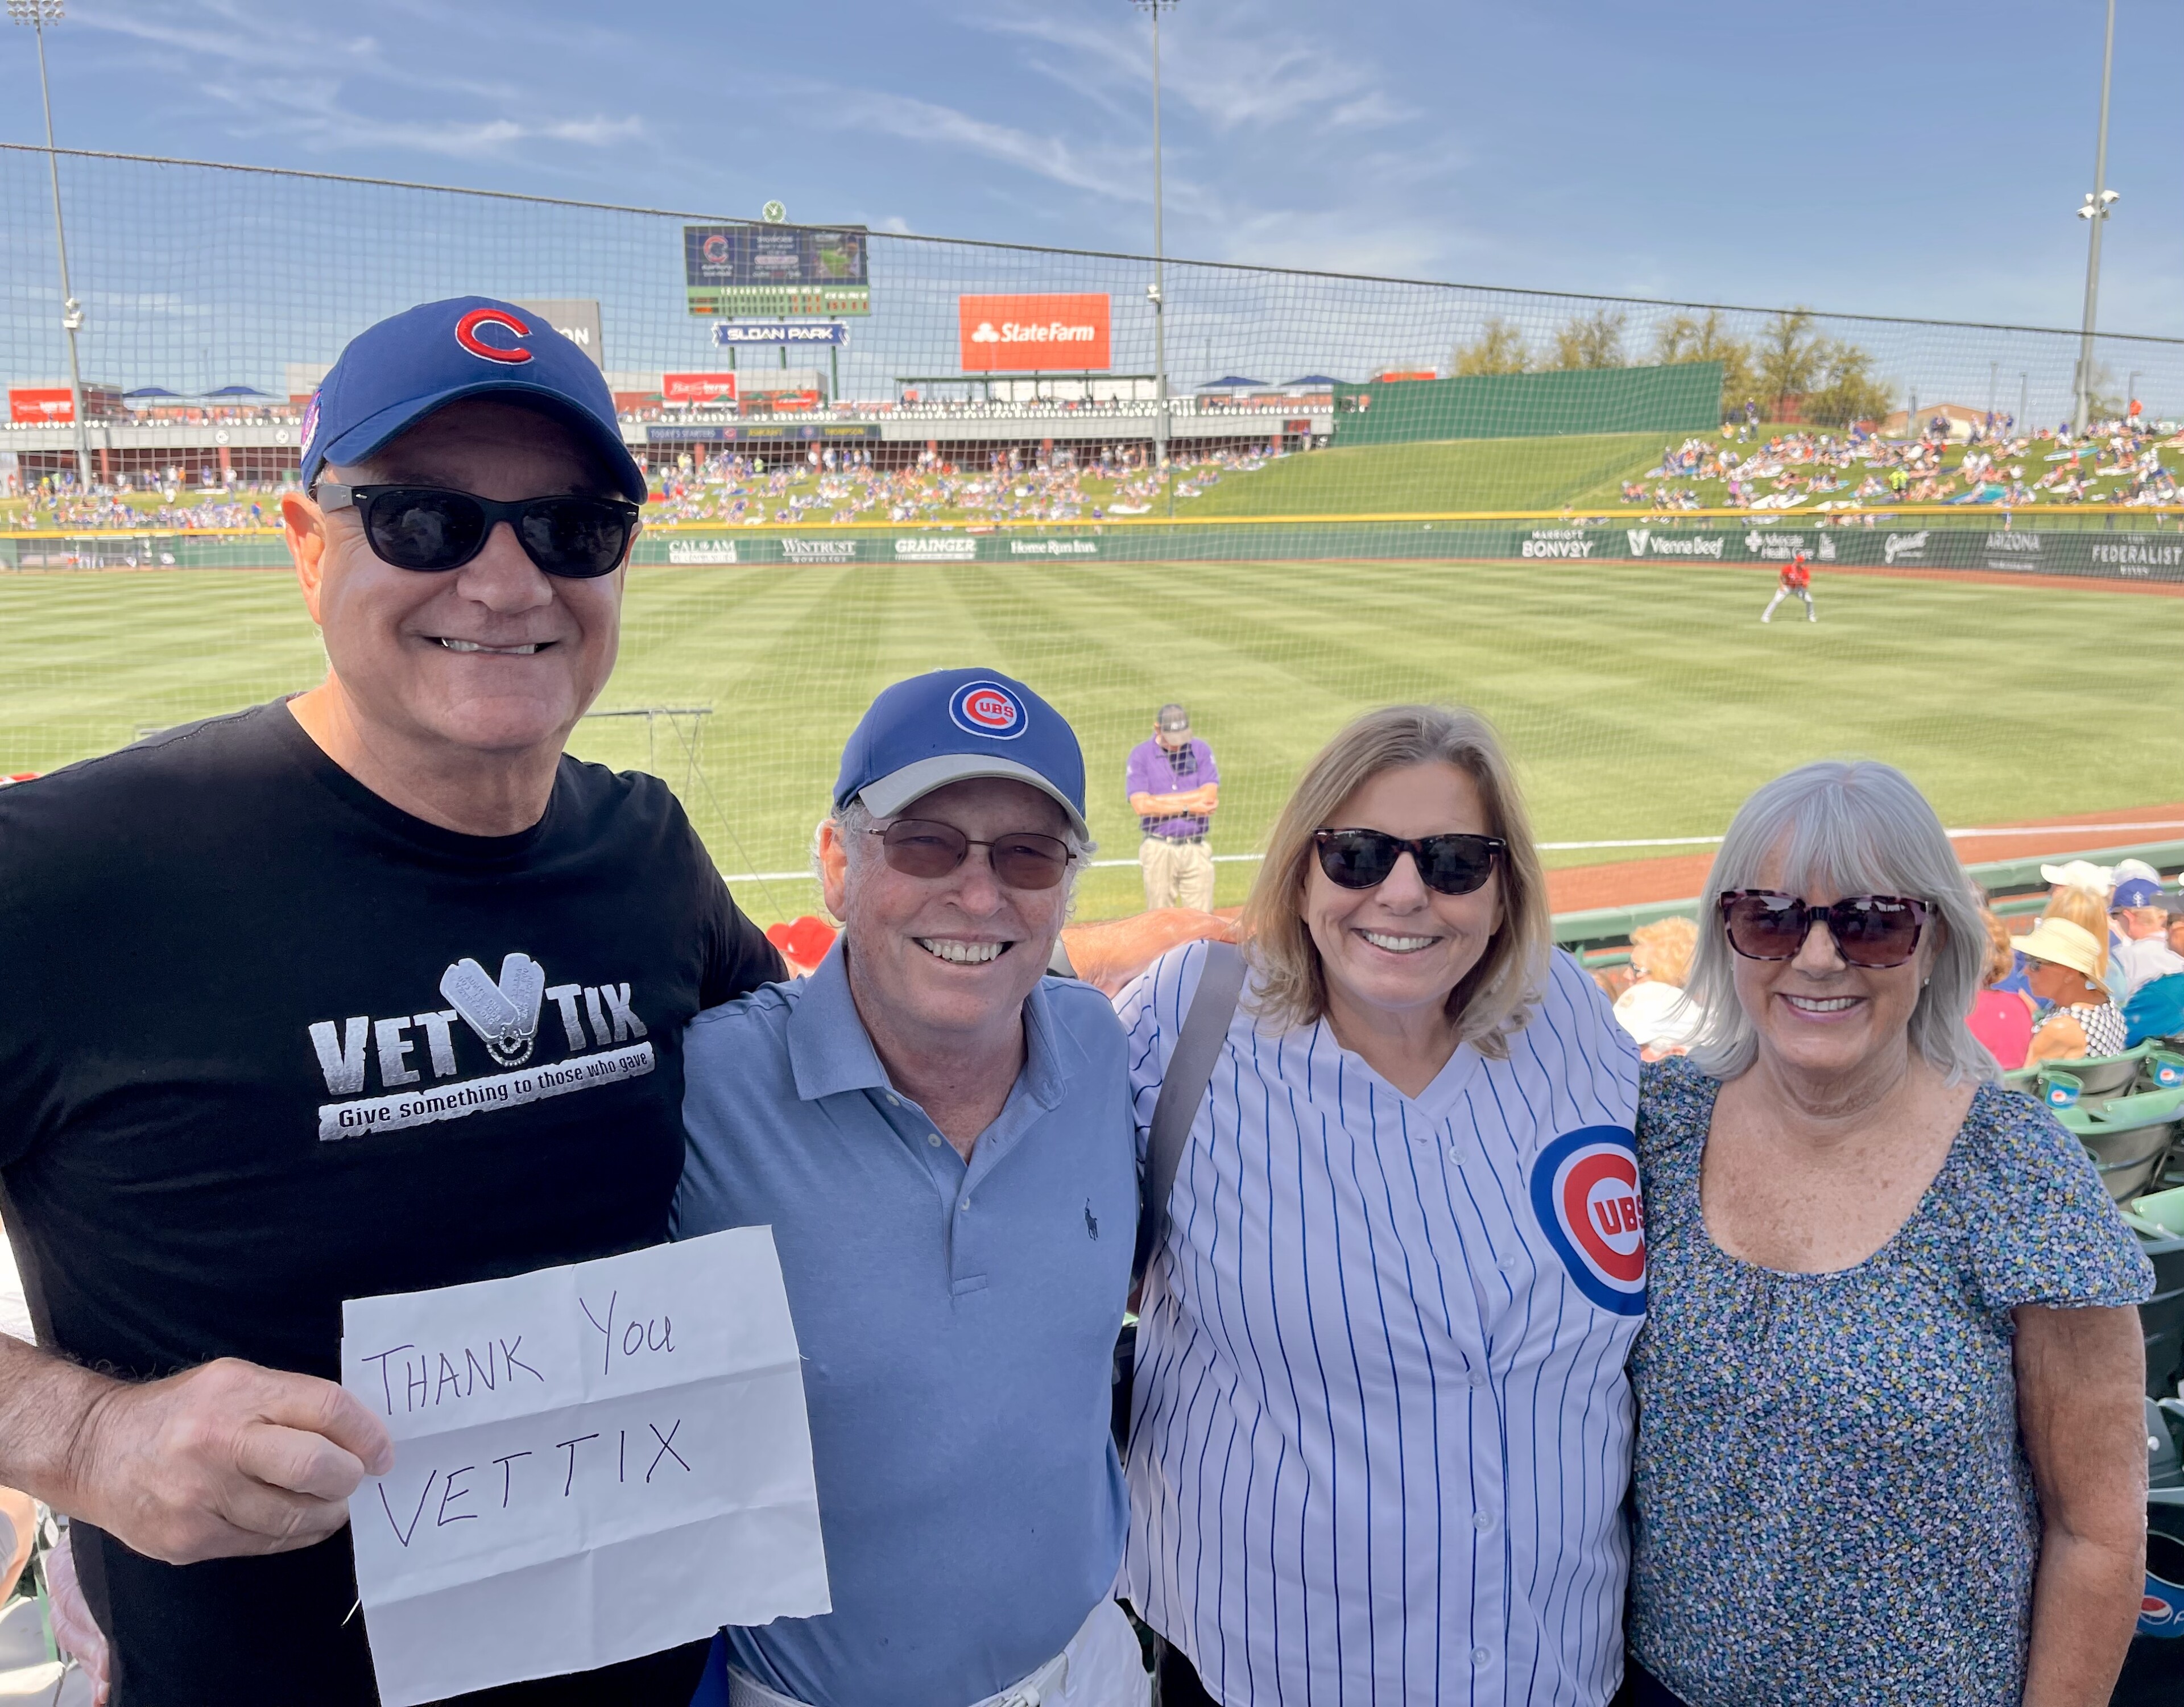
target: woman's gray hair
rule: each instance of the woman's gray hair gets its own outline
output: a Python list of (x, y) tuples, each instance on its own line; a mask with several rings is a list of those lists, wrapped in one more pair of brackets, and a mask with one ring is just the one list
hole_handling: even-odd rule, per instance
[(1972, 1035), (1965, 1023), (1980, 987), (1989, 942), (1974, 890), (1933, 807), (1901, 771), (1875, 761), (1825, 761), (1801, 766), (1761, 787), (1739, 809), (1714, 862), (1700, 901), (1701, 934), (1685, 993), (1700, 1014), (1689, 1057), (1701, 1070), (1719, 1079), (1733, 1079), (1751, 1066), (1758, 1050), (1757, 1029), (1736, 996), (1735, 957), (1720, 918), (1717, 898), (1724, 892), (1758, 885), (1759, 873), (1779, 848), (1782, 858), (1774, 882), (1791, 894), (1825, 888), (1839, 895), (1890, 894), (1924, 900), (1938, 913), (1940, 927), (1931, 971), (1908, 1024), (1909, 1046), (1954, 1082), (1999, 1077), (1994, 1057)]

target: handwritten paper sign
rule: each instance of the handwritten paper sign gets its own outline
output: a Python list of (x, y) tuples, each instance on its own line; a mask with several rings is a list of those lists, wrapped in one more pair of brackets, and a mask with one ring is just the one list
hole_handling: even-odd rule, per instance
[(756, 1624), (830, 1609), (799, 1354), (771, 1230), (748, 1228), (529, 1275), (344, 1304), (343, 1385), (385, 1420), (396, 1446), (393, 1471), (362, 1482), (349, 1501), (361, 1604), (384, 1707), (405, 1707), (505, 1682), (591, 1669), (705, 1637), (724, 1623)]

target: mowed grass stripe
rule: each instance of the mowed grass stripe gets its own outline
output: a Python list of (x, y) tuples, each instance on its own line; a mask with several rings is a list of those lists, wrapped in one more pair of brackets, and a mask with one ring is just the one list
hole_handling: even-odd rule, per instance
[[(1517, 754), (1544, 838), (1593, 840), (1716, 832), (1752, 786), (1819, 754), (1869, 753), (1904, 764), (1953, 823), (2118, 808), (2171, 794), (2179, 711), (2162, 672), (2184, 639), (2184, 603), (2106, 589), (2056, 589), (1819, 575), (1819, 625), (1794, 605), (1758, 624), (1774, 577), (1744, 570), (1584, 563), (1139, 563), (1027, 559), (994, 564), (644, 569), (630, 583), (621, 664), (602, 706), (708, 706), (694, 769), (664, 726), (648, 749), (641, 719), (585, 725), (577, 750), (619, 767), (651, 763), (679, 788), (725, 870), (795, 870), (835, 775), (842, 740), (875, 691), (900, 677), (944, 664), (983, 664), (1027, 679), (1072, 720), (1086, 748), (1092, 821), (1110, 856), (1134, 853), (1137, 828), (1123, 798), (1122, 763), (1162, 700), (1181, 698), (1221, 756), (1225, 791), (1216, 846), (1236, 853), (1256, 846), (1301, 767), (1345, 718), (1371, 705), (1425, 697), (1475, 704), (1497, 722)], [(42, 769), (126, 742), (136, 730), (230, 709), (315, 680), (323, 659), (292, 581), (265, 573), (0, 576), (0, 770)], [(1095, 873), (1081, 901), (1091, 916), (1133, 905), (1135, 874)], [(757, 912), (808, 908), (809, 889), (794, 883), (744, 897)], [(1222, 899), (1240, 897), (1249, 867), (1223, 867)]]

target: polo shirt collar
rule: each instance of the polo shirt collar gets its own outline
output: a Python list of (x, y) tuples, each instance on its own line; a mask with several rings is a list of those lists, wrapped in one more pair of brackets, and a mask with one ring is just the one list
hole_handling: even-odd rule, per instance
[[(805, 982), (804, 990), (789, 1018), (787, 1037), (789, 1059), (799, 1098), (809, 1102), (844, 1091), (893, 1089), (857, 1011), (846, 968), (844, 936), (840, 936)], [(1059, 1106), (1072, 1079), (1081, 1075), (1088, 1063), (1081, 1045), (1056, 1020), (1043, 979), (1033, 988), (1025, 1003), (1027, 1057), (1019, 1085), (1042, 1108)]]

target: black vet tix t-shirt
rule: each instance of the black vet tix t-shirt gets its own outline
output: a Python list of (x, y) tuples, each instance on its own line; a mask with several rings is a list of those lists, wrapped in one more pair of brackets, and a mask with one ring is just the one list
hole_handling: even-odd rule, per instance
[[(413, 819), (348, 777), (277, 703), (197, 724), (0, 794), (0, 1198), (42, 1339), (84, 1363), (127, 1377), (159, 1377), (226, 1355), (337, 1381), (343, 1300), (508, 1275), (660, 1241), (683, 1158), (682, 1030), (693, 1014), (783, 973), (774, 949), (737, 908), (679, 806), (660, 780), (562, 759), (547, 813), (532, 830), (501, 839), (465, 836)], [(113, 1640), (121, 1704), (374, 1702), (348, 1531), (303, 1553), (170, 1568), (79, 1526), (79, 1570)], [(619, 1676), (585, 1699), (686, 1700), (694, 1660), (664, 1693)]]

